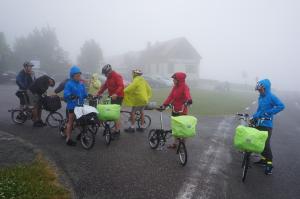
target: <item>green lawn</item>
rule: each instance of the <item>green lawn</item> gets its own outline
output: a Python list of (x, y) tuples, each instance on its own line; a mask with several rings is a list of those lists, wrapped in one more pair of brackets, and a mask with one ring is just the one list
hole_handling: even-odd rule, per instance
[(4, 168), (0, 168), (0, 199), (4, 198), (17, 199), (41, 199), (39, 198), (48, 199), (66, 199), (71, 198), (69, 191), (60, 185), (57, 181), (57, 175), (54, 169), (50, 166), (46, 160), (45, 160), (39, 155), (34, 162), (28, 165), (20, 165), (12, 167)]
[[(222, 92), (206, 90), (194, 89), (190, 90), (193, 100), (193, 104), (190, 109), (190, 113), (196, 115), (226, 115), (233, 114), (240, 111), (243, 111), (245, 107), (249, 106), (257, 97), (254, 92), (242, 92), (236, 91)], [(166, 97), (169, 93), (171, 89), (153, 89), (153, 96), (151, 100), (161, 104)]]

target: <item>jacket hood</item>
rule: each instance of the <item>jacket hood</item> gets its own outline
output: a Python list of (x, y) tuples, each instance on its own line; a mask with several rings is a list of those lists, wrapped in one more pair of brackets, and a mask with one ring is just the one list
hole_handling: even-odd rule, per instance
[(79, 67), (74, 65), (74, 66), (71, 67), (70, 72), (70, 77), (72, 80), (73, 75), (78, 73), (82, 73), (81, 72)]
[(184, 83), (185, 83), (186, 75), (185, 73), (181, 72), (177, 72), (171, 77), (174, 77), (177, 81), (178, 79), (179, 84)]
[(92, 74), (92, 79), (94, 80), (98, 80), (99, 78), (98, 74), (97, 73), (93, 73), (95, 74)]
[(259, 83), (265, 88), (265, 92), (266, 94), (271, 92), (271, 83), (269, 79), (262, 79), (264, 80), (260, 80)]

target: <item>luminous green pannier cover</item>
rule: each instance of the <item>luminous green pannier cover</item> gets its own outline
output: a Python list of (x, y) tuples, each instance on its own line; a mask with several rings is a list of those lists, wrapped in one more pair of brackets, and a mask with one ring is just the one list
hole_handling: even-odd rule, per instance
[(121, 106), (116, 104), (98, 104), (97, 107), (98, 113), (99, 111), (98, 118), (99, 120), (104, 121), (115, 121), (119, 119), (120, 118), (120, 114)]
[(193, 116), (190, 116), (187, 115), (183, 116), (171, 117), (171, 124), (172, 134), (174, 137), (178, 137), (183, 138), (191, 137), (195, 136), (196, 132), (197, 118)]
[(265, 147), (265, 143), (268, 137), (268, 132), (266, 131), (260, 131), (254, 128), (248, 127), (241, 125), (236, 128), (236, 132), (234, 138), (234, 145), (238, 150), (257, 153), (262, 153)]

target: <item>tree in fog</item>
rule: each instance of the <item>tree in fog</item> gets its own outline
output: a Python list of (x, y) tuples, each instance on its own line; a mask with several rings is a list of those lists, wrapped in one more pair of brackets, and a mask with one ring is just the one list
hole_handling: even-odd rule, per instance
[(14, 50), (14, 58), (17, 64), (21, 65), (25, 60), (40, 60), (41, 65), (41, 69), (51, 74), (61, 73), (66, 67), (68, 62), (67, 53), (60, 47), (59, 42), (54, 29), (48, 26), (47, 26), (40, 29), (36, 29), (26, 37), (21, 37), (16, 39), (13, 50)]
[(100, 64), (101, 64), (103, 60), (103, 56), (102, 51), (98, 43), (91, 39), (92, 40), (85, 41), (85, 42), (81, 48), (80, 50), (80, 54), (78, 57), (78, 62), (81, 67), (89, 72), (96, 72), (99, 70)]
[(7, 44), (5, 36), (3, 32), (0, 32), (0, 70), (4, 70), (11, 69), (12, 65), (11, 59), (12, 57), (12, 52), (8, 44)]

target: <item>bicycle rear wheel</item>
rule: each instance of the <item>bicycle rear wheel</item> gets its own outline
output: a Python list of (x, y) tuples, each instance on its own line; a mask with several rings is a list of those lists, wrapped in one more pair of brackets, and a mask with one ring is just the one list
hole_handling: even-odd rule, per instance
[(244, 152), (242, 167), (243, 168), (242, 177), (242, 182), (245, 182), (249, 167), (250, 157), (250, 153), (248, 152)]
[(53, 128), (59, 127), (60, 124), (63, 119), (62, 113), (61, 115), (59, 112), (50, 112), (47, 117), (46, 120), (47, 125)]
[(129, 128), (127, 127), (131, 126), (131, 112), (127, 111), (121, 111), (121, 124), (123, 128)]
[(187, 152), (185, 144), (183, 141), (180, 141), (178, 146), (177, 153), (179, 156), (180, 164), (183, 166), (185, 166), (187, 162), (187, 156), (188, 158), (187, 153)]
[(81, 133), (80, 139), (81, 143), (81, 144), (83, 147), (83, 148), (88, 150), (90, 149), (94, 146), (95, 140), (95, 135), (91, 128), (84, 127)]
[(12, 121), (16, 124), (23, 124), (27, 119), (27, 117), (25, 113), (23, 112), (25, 111), (19, 110), (12, 110), (11, 113), (11, 117)]
[[(144, 126), (146, 129), (150, 127), (151, 123), (151, 117), (148, 115), (144, 115)], [(139, 118), (137, 122), (138, 128), (141, 128), (142, 126), (141, 118)]]
[(159, 136), (158, 133), (156, 129), (153, 129), (149, 132), (148, 137), (149, 144), (152, 149), (156, 149), (158, 147), (160, 139), (159, 140)]

